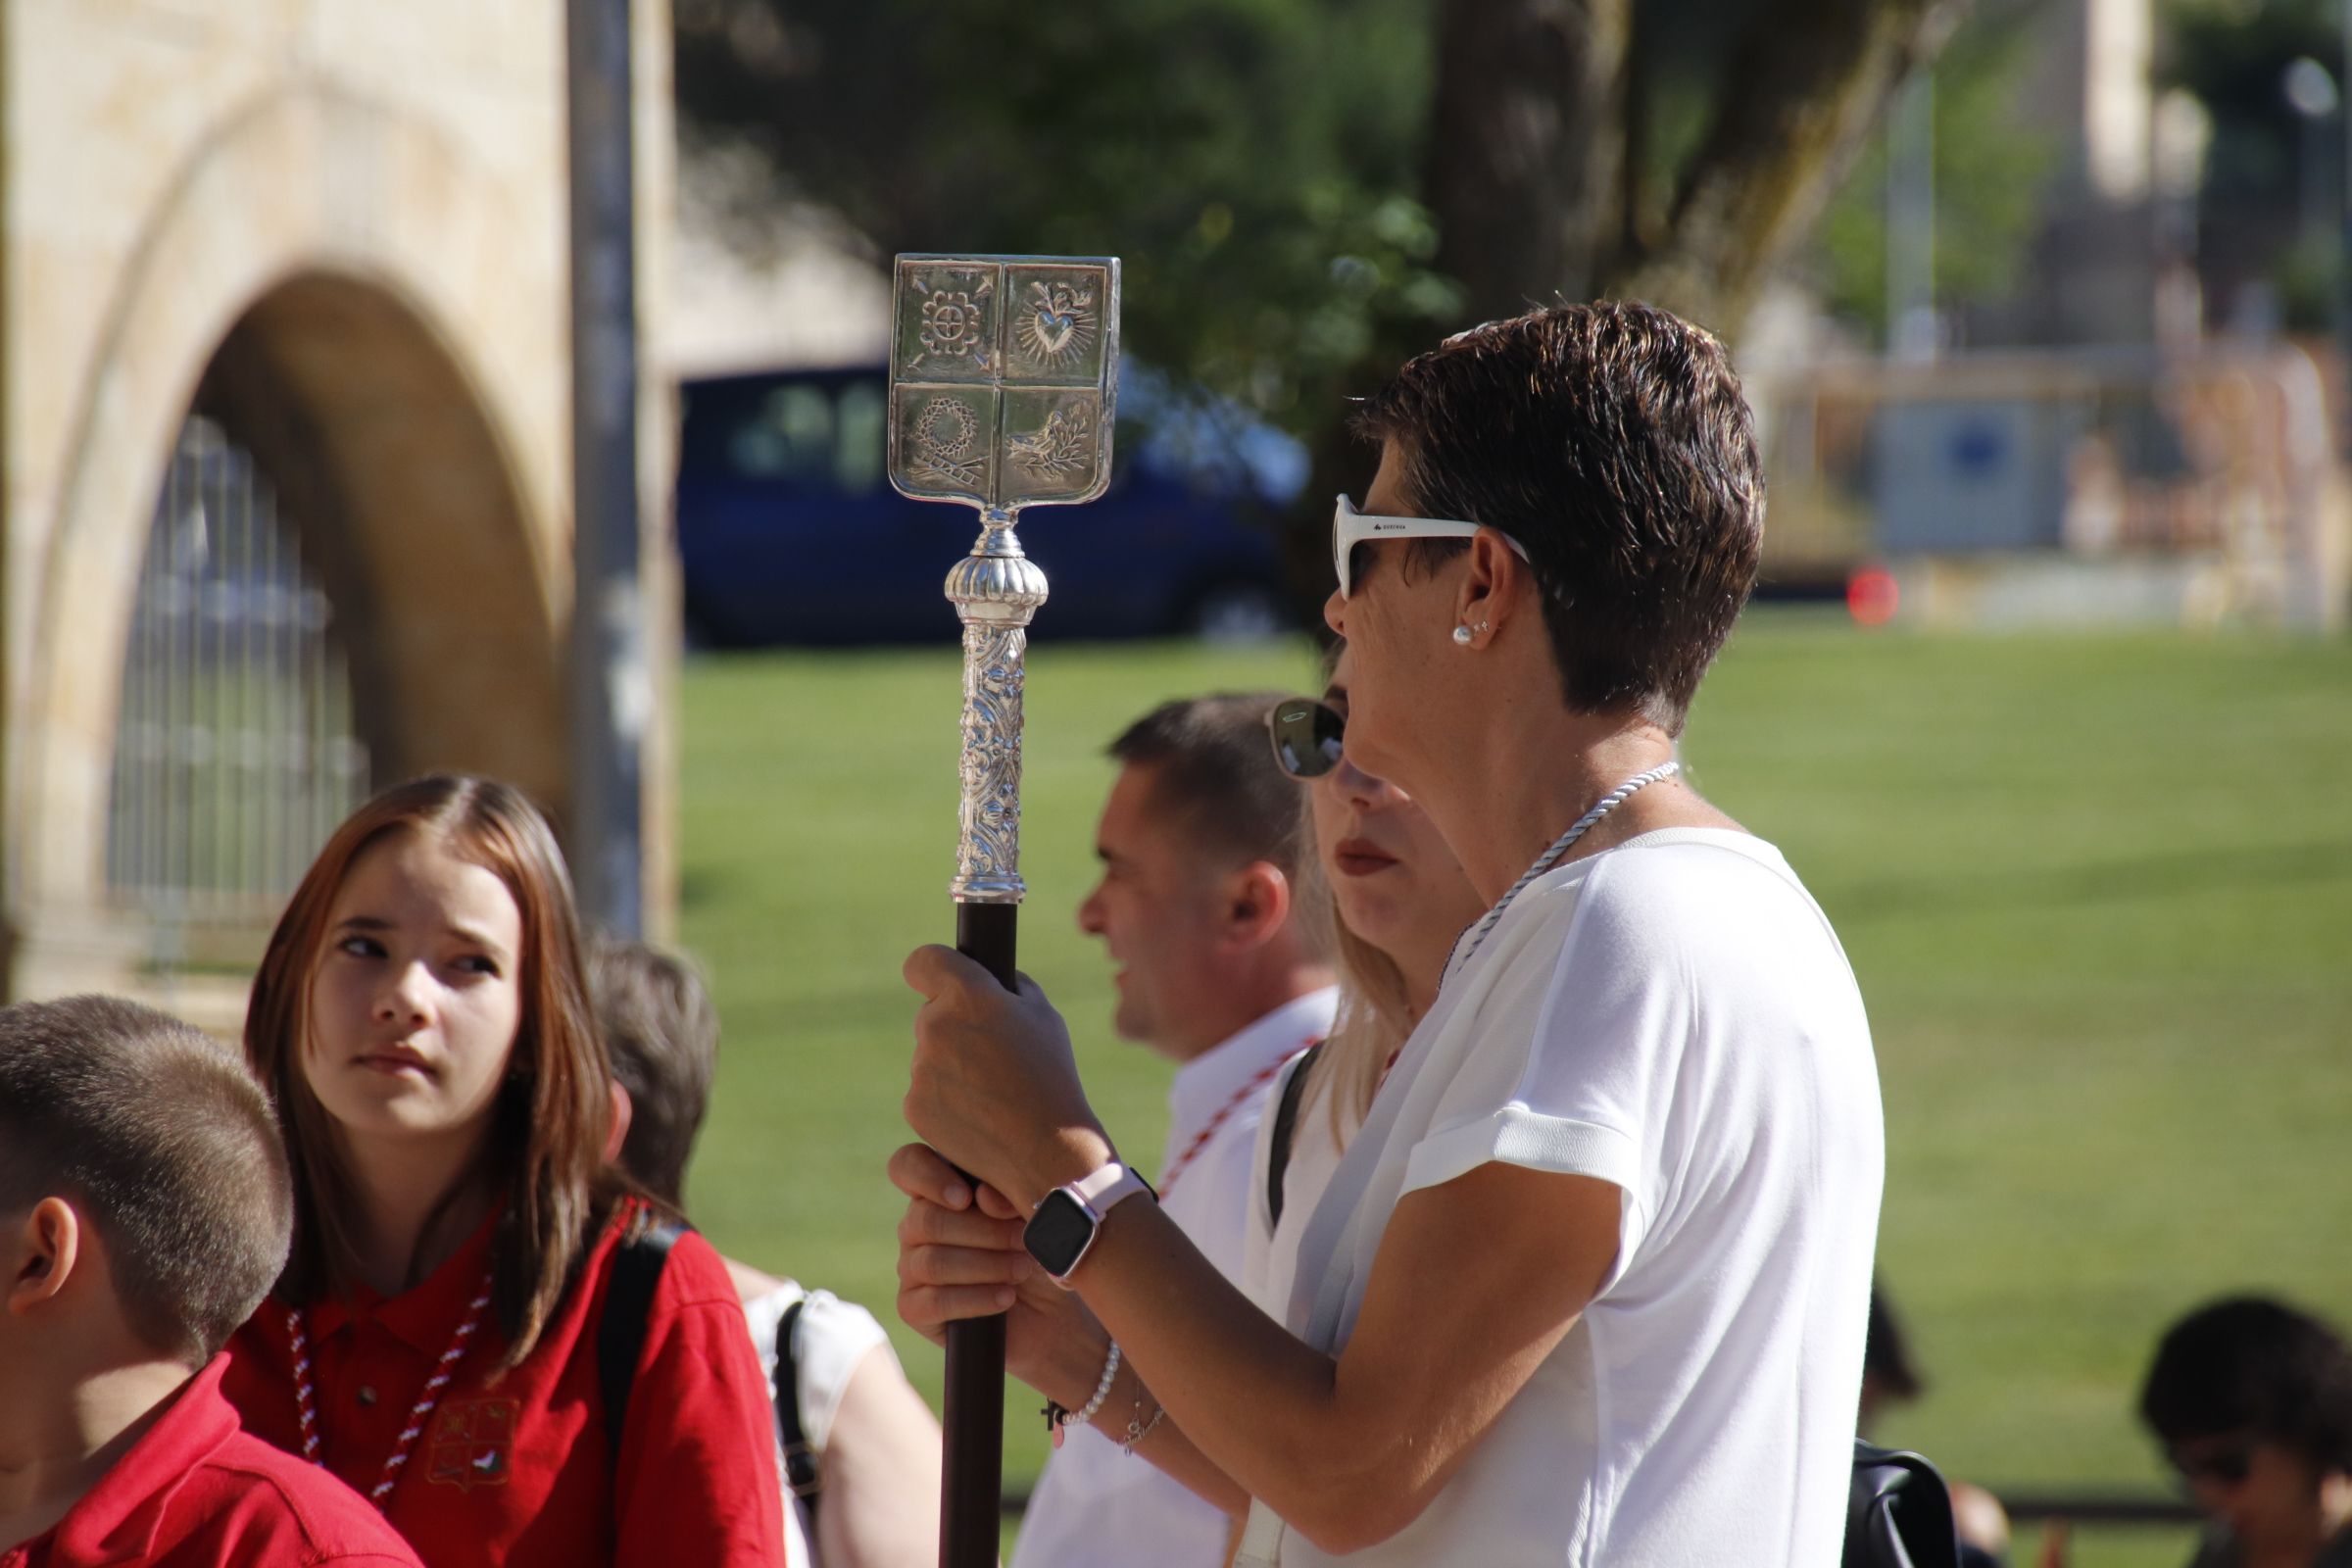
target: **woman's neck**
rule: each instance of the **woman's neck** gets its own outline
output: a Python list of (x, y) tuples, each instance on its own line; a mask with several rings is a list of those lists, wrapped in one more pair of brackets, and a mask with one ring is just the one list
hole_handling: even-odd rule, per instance
[(493, 1208), (494, 1195), (480, 1145), (453, 1150), (418, 1141), (388, 1147), (373, 1141), (347, 1139), (342, 1152), (359, 1211), (348, 1228), (360, 1281), (383, 1297), (397, 1296), (425, 1280), (464, 1244)]
[(1406, 956), (1391, 956), (1397, 965), (1408, 1012), (1408, 1027), (1416, 1025), (1435, 1004), (1446, 966), (1450, 958), (1453, 942), (1460, 934), (1458, 930), (1446, 933), (1433, 941), (1413, 944)]
[[(1492, 906), (1573, 822), (1624, 781), (1673, 759), (1673, 740), (1654, 724), (1611, 722), (1572, 714), (1549, 726), (1508, 724), (1492, 731), (1488, 745), (1462, 748), (1445, 779), (1413, 791), (1448, 839), (1475, 890)], [(1571, 856), (1589, 855), (1654, 826), (1680, 825), (1683, 814), (1716, 816), (1687, 789), (1652, 786), (1632, 796), (1592, 828)]]

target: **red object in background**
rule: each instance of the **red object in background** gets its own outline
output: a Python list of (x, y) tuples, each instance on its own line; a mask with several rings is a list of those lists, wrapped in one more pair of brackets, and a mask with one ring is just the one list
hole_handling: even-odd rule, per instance
[(1899, 603), (1899, 589), (1893, 574), (1883, 567), (1872, 566), (1858, 569), (1849, 577), (1846, 599), (1849, 613), (1857, 624), (1868, 627), (1882, 626), (1889, 622), (1896, 613)]

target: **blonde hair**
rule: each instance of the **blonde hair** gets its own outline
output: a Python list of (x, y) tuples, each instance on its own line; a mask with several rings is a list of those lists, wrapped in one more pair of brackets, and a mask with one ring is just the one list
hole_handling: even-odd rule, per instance
[(1411, 1032), (1414, 1020), (1403, 975), (1393, 957), (1346, 926), (1321, 861), (1321, 848), (1314, 831), (1310, 794), (1301, 791), (1302, 834), (1315, 852), (1303, 858), (1297, 904), (1305, 922), (1321, 929), (1323, 950), (1333, 955), (1339, 978), (1340, 1001), (1332, 1031), (1310, 1064), (1301, 1105), (1320, 1100), (1327, 1102), (1330, 1131), (1336, 1145), (1343, 1146), (1363, 1121), (1389, 1064)]

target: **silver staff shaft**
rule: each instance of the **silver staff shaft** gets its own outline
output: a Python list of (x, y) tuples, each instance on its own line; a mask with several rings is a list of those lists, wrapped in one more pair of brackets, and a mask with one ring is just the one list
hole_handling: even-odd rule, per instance
[(970, 552), (947, 576), (946, 597), (955, 605), (963, 628), (963, 697), (961, 718), (960, 805), (956, 871), (949, 890), (962, 904), (1020, 904), (1026, 892), (1019, 868), (1026, 629), (1049, 595), (1044, 571), (1025, 556), (1015, 534), (1016, 513), (994, 507), (982, 512), (983, 530)]

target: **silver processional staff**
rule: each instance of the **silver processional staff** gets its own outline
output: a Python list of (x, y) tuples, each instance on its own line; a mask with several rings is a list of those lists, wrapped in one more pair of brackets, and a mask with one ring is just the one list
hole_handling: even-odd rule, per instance
[[(1049, 594), (1045, 574), (1024, 553), (1014, 531), (1023, 507), (1090, 502), (1103, 493), (1110, 471), (1118, 354), (1120, 274), (1118, 259), (908, 254), (896, 259), (887, 466), (894, 486), (909, 498), (971, 505), (979, 514), (981, 534), (945, 582), (963, 628), (960, 829), (951, 894), (957, 906), (956, 946), (1010, 988), (1014, 982), (1018, 906), (1026, 892), (1018, 870), (1026, 629)], [(998, 1554), (1002, 1462), (1004, 1320), (1000, 1317), (950, 1324), (947, 1345), (941, 1562), (944, 1568), (994, 1568)]]

